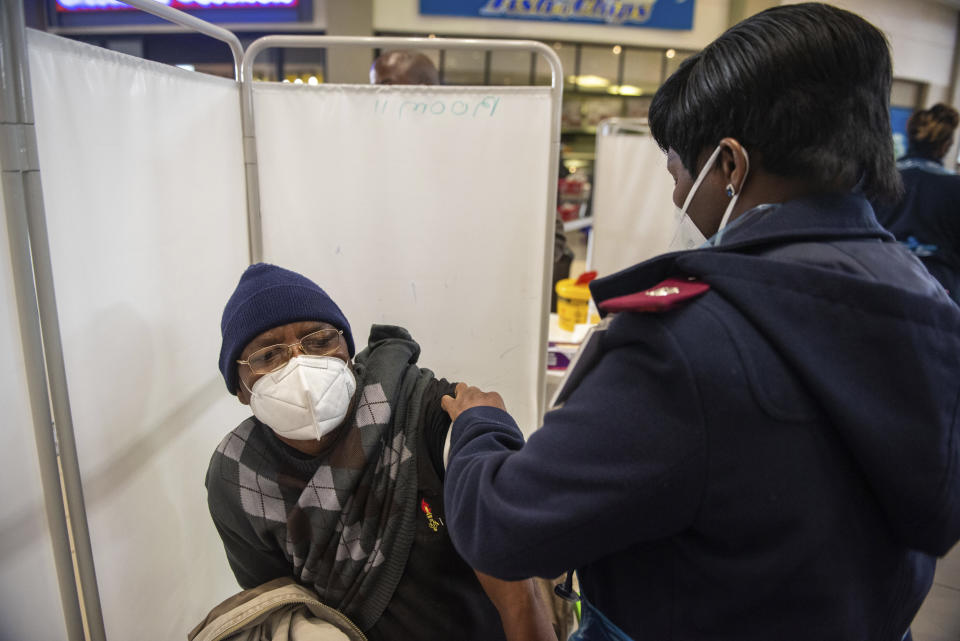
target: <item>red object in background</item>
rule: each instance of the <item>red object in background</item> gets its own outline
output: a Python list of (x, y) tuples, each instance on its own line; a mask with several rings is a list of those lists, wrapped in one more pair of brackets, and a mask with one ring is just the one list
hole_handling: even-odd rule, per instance
[(559, 179), (558, 184), (558, 190), (561, 195), (566, 196), (577, 196), (582, 194), (586, 183), (584, 178), (579, 177), (575, 174), (570, 174), (572, 175)]
[(558, 216), (565, 222), (576, 220), (580, 217), (581, 203), (574, 203), (568, 202), (566, 203), (562, 203), (558, 205), (557, 210)]
[(578, 277), (574, 285), (586, 285), (597, 277), (598, 273), (597, 271), (589, 271), (585, 272)]

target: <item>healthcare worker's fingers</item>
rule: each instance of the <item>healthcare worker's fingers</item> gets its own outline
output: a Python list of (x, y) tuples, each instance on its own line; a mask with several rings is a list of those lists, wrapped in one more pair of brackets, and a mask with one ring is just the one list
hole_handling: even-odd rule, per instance
[(456, 401), (455, 402), (455, 397), (459, 396), (468, 386), (464, 383), (461, 382), (456, 384), (455, 389), (454, 396), (444, 395), (441, 399), (441, 408), (449, 414), (452, 422), (457, 418), (452, 412), (452, 407)]
[(441, 408), (449, 414), (451, 421), (455, 421), (460, 414), (470, 408), (483, 406), (494, 407), (506, 411), (505, 405), (500, 395), (495, 392), (485, 392), (475, 387), (468, 386), (464, 383), (458, 383), (455, 389), (455, 397), (446, 395), (441, 398)]

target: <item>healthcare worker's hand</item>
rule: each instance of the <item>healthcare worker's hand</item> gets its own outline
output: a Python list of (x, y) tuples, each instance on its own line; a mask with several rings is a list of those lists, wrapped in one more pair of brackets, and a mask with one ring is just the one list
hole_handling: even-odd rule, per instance
[(494, 407), (506, 411), (505, 405), (500, 395), (495, 392), (484, 392), (478, 388), (469, 386), (464, 383), (458, 383), (455, 389), (455, 397), (446, 395), (441, 398), (441, 408), (449, 414), (451, 421), (455, 421), (460, 414), (470, 408), (483, 406)]

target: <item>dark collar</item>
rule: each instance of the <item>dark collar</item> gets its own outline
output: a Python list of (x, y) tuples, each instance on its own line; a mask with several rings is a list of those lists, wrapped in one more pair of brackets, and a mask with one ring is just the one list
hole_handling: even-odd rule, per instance
[(751, 218), (725, 232), (721, 245), (713, 250), (720, 251), (738, 250), (748, 247), (793, 242), (798, 240), (811, 241), (830, 239), (860, 237), (893, 240), (892, 236), (878, 224), (871, 204), (862, 195), (849, 193), (824, 195), (799, 199), (769, 207), (762, 215)]
[(797, 242), (820, 242), (843, 239), (874, 239), (893, 242), (895, 238), (879, 225), (869, 202), (860, 194), (847, 193), (823, 195), (798, 199), (767, 207), (760, 215), (750, 216), (725, 231), (721, 246), (663, 254), (609, 276), (594, 281), (589, 285), (596, 304), (613, 297), (625, 295), (646, 289), (669, 277), (684, 275), (682, 264), (684, 257), (705, 252), (721, 254), (751, 252)]
[(934, 158), (917, 153), (912, 153), (908, 151), (905, 155), (897, 159), (898, 163), (910, 161), (917, 161), (934, 163), (943, 167), (943, 162), (942, 158)]

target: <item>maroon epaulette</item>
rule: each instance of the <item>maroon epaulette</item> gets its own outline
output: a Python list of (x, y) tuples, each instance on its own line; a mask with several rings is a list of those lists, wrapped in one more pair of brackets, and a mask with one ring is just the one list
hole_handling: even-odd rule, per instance
[(602, 301), (598, 306), (600, 310), (607, 312), (631, 311), (636, 312), (658, 312), (668, 310), (681, 303), (702, 295), (710, 289), (709, 285), (690, 277), (688, 278), (669, 278), (646, 290), (639, 292)]

